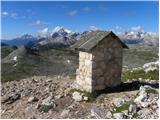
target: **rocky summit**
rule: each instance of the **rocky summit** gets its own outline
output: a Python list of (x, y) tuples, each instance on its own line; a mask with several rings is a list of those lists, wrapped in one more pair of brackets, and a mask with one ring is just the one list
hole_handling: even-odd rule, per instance
[(159, 117), (158, 113), (159, 111), (159, 100), (158, 93), (159, 95), (158, 81), (154, 80), (144, 80), (146, 79), (138, 80), (133, 80), (127, 81), (116, 87), (111, 89), (105, 89), (104, 91), (98, 92), (91, 94), (81, 91), (77, 90), (73, 88), (75, 80), (69, 77), (65, 76), (54, 76), (50, 77), (44, 76), (34, 76), (29, 78), (28, 78), (17, 81), (13, 81), (7, 82), (2, 83), (1, 92), (2, 92), (1, 97), (2, 102), (1, 111), (1, 117), (11, 119), (15, 118), (30, 119), (41, 119), (45, 118), (47, 119), (64, 118), (68, 118), (73, 119), (71, 118), (102, 119), (113, 119), (111, 118), (122, 119), (126, 118), (130, 119), (132, 118), (149, 119), (154, 119)]

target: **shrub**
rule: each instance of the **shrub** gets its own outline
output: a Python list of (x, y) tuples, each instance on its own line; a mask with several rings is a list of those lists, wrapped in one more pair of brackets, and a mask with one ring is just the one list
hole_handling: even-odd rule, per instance
[(145, 79), (150, 79), (159, 80), (159, 71), (157, 70), (145, 72), (143, 69), (139, 69), (137, 70), (128, 70), (123, 72), (122, 74), (122, 78), (123, 80), (136, 79), (140, 78)]

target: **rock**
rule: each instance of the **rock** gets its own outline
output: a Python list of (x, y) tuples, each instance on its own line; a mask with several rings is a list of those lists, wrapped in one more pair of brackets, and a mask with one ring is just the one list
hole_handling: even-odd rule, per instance
[(42, 105), (48, 106), (52, 106), (53, 104), (52, 97), (50, 95), (49, 97), (45, 99), (42, 101)]
[(2, 101), (2, 105), (3, 103), (10, 104), (14, 102), (19, 99), (20, 99), (21, 95), (17, 93), (15, 94), (10, 95), (12, 96), (7, 96), (3, 97), (1, 103)]
[(137, 78), (140, 80), (142, 80), (142, 78)]
[(147, 118), (151, 118), (151, 115), (153, 115), (150, 109), (146, 108), (145, 108), (141, 109), (141, 110), (137, 112), (140, 118), (147, 119)]
[(8, 100), (9, 102), (10, 96), (4, 96), (2, 97), (1, 98), (1, 102), (2, 104), (7, 102)]
[(39, 104), (41, 103), (36, 103), (38, 104), (34, 107), (37, 109), (39, 109), (41, 105)]
[(39, 100), (35, 97), (33, 96), (30, 96), (28, 100), (29, 103), (34, 102)]
[(130, 104), (129, 108), (129, 112), (132, 113), (136, 113), (137, 111), (137, 105), (135, 104)]
[(124, 116), (128, 116), (129, 111), (128, 110), (123, 110), (122, 112), (126, 115)]
[(143, 86), (141, 86), (139, 90), (138, 97), (135, 97), (137, 98), (133, 101), (136, 103), (140, 103), (146, 101), (148, 98), (147, 91), (146, 93), (146, 88)]
[(143, 94), (139, 96), (133, 101), (136, 103), (140, 103), (144, 101), (148, 98), (146, 94)]
[(35, 119), (37, 118), (33, 115), (34, 116), (31, 116), (27, 119)]
[(42, 102), (39, 107), (38, 104), (36, 107), (38, 108), (40, 112), (49, 112), (50, 110), (51, 109), (56, 107), (56, 106), (53, 102), (53, 100), (51, 96), (48, 97), (42, 101)]
[(152, 62), (144, 64), (143, 67), (144, 71), (147, 72), (157, 70), (159, 69), (159, 61), (155, 61), (157, 62)]
[(125, 117), (124, 113), (114, 113), (113, 116), (115, 119), (124, 119), (124, 115)]
[(92, 108), (91, 111), (91, 116), (96, 117), (96, 119), (102, 119), (100, 115), (101, 113), (101, 111), (97, 108)]
[(159, 108), (159, 98), (156, 102), (157, 107)]
[(146, 107), (148, 107), (153, 103), (149, 102), (143, 102), (142, 101), (141, 106), (145, 108)]
[(61, 95), (57, 95), (53, 97), (56, 99), (59, 99), (63, 96)]
[(88, 101), (88, 97), (84, 96), (83, 99), (84, 101)]
[(111, 111), (109, 111), (106, 113), (106, 117), (104, 118), (108, 119), (112, 118), (112, 114)]
[(125, 104), (125, 100), (121, 98), (117, 98), (113, 100), (113, 104), (118, 107), (122, 105), (124, 102)]
[(79, 92), (75, 92), (72, 94), (72, 98), (76, 101), (78, 102), (82, 101), (82, 96)]
[(69, 115), (70, 110), (63, 110), (61, 114), (61, 117), (67, 117), (68, 113)]

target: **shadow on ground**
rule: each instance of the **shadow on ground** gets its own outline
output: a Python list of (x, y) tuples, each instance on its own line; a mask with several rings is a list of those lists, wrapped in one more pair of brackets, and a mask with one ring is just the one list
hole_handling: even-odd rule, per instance
[(122, 83), (119, 85), (115, 87), (107, 87), (107, 88), (103, 90), (95, 91), (96, 95), (95, 97), (97, 97), (102, 94), (112, 93), (125, 92), (139, 90), (140, 86), (148, 85), (154, 88), (159, 88), (159, 83), (153, 83), (153, 84), (145, 82), (135, 81), (132, 82)]

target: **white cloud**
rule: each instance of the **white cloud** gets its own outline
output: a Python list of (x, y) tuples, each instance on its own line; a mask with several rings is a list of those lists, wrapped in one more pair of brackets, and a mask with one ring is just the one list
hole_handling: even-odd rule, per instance
[(99, 30), (99, 28), (95, 26), (90, 26), (90, 30), (95, 31)]
[(8, 16), (10, 14), (8, 12), (4, 11), (2, 13), (3, 16)]
[(10, 16), (14, 18), (16, 18), (17, 14), (18, 13), (11, 13), (11, 15)]
[(132, 31), (137, 32), (144, 32), (143, 28), (140, 26), (135, 26), (131, 28)]
[(39, 30), (38, 33), (43, 36), (45, 36), (49, 35), (49, 31), (48, 28), (44, 28), (43, 30)]
[(74, 11), (71, 11), (67, 14), (70, 16), (75, 16), (77, 14), (77, 10), (72, 10)]
[(83, 10), (87, 12), (91, 11), (91, 8), (87, 6), (86, 6)]
[(30, 24), (33, 26), (40, 26), (48, 24), (39, 20), (36, 21)]
[(7, 16), (12, 18), (16, 18), (17, 14), (18, 13), (10, 12), (10, 13), (5, 11), (1, 13), (3, 17), (4, 16)]

